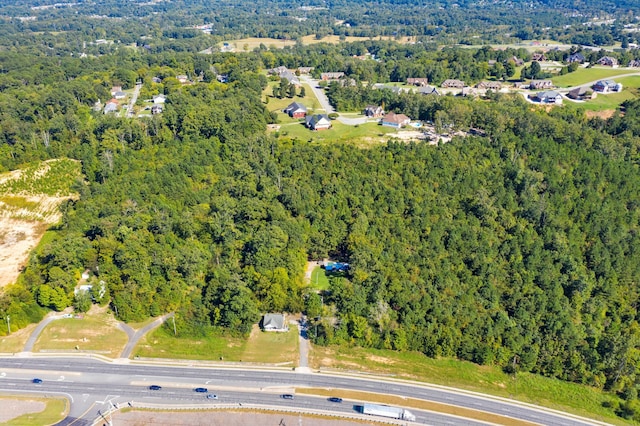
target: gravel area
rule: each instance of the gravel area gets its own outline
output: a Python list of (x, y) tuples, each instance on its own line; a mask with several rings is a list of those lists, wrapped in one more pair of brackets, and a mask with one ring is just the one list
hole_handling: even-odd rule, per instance
[(155, 412), (132, 411), (124, 413), (118, 412), (113, 415), (113, 424), (121, 426), (138, 426), (155, 425), (162, 426), (166, 425), (177, 426), (243, 426), (247, 425), (254, 426), (347, 426), (380, 425), (375, 422), (359, 422), (347, 420), (327, 419), (299, 416), (287, 414), (272, 414), (240, 412)]
[(36, 413), (43, 411), (46, 407), (45, 403), (41, 401), (6, 399), (2, 399), (0, 413), (0, 423), (5, 423), (12, 419), (16, 418), (25, 414)]

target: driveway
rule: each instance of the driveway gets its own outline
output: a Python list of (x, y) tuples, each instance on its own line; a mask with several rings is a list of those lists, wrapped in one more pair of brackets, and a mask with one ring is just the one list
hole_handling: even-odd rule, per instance
[(300, 80), (310, 86), (314, 94), (318, 100), (321, 107), (318, 109), (323, 109), (326, 114), (334, 113), (335, 111), (329, 102), (325, 94), (323, 89), (318, 86), (319, 81), (314, 79), (307, 75), (301, 75)]

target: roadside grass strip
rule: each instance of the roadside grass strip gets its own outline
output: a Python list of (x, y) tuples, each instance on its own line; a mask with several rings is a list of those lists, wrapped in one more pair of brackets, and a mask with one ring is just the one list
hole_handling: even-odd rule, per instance
[(452, 405), (411, 398), (404, 398), (399, 396), (389, 395), (359, 391), (352, 391), (337, 389), (309, 388), (296, 388), (296, 393), (310, 395), (340, 397), (346, 400), (358, 402), (365, 402), (380, 403), (410, 409), (416, 409), (451, 415), (467, 419), (483, 421), (498, 425), (511, 426), (536, 426), (539, 424), (478, 410), (469, 409)]

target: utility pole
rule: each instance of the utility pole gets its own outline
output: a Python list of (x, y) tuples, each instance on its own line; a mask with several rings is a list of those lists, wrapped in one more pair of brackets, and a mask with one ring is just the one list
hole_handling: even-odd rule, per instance
[(10, 335), (11, 334), (10, 319), (10, 315), (7, 315), (6, 318), (8, 330), (8, 334)]

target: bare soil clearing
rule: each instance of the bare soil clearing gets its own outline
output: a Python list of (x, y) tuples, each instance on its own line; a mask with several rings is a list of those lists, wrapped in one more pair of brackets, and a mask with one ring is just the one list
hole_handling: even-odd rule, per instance
[(0, 423), (4, 423), (10, 420), (26, 414), (42, 412), (46, 407), (46, 405), (43, 401), (11, 399), (3, 399), (1, 403), (2, 407), (0, 411)]
[(0, 288), (15, 282), (26, 262), (30, 253), (37, 245), (49, 226), (60, 221), (61, 217), (59, 206), (66, 200), (77, 197), (69, 191), (67, 193), (45, 194), (39, 187), (46, 187), (46, 182), (52, 169), (52, 164), (59, 160), (49, 160), (41, 163), (35, 170), (31, 169), (29, 173), (21, 170), (4, 173), (0, 175)]

